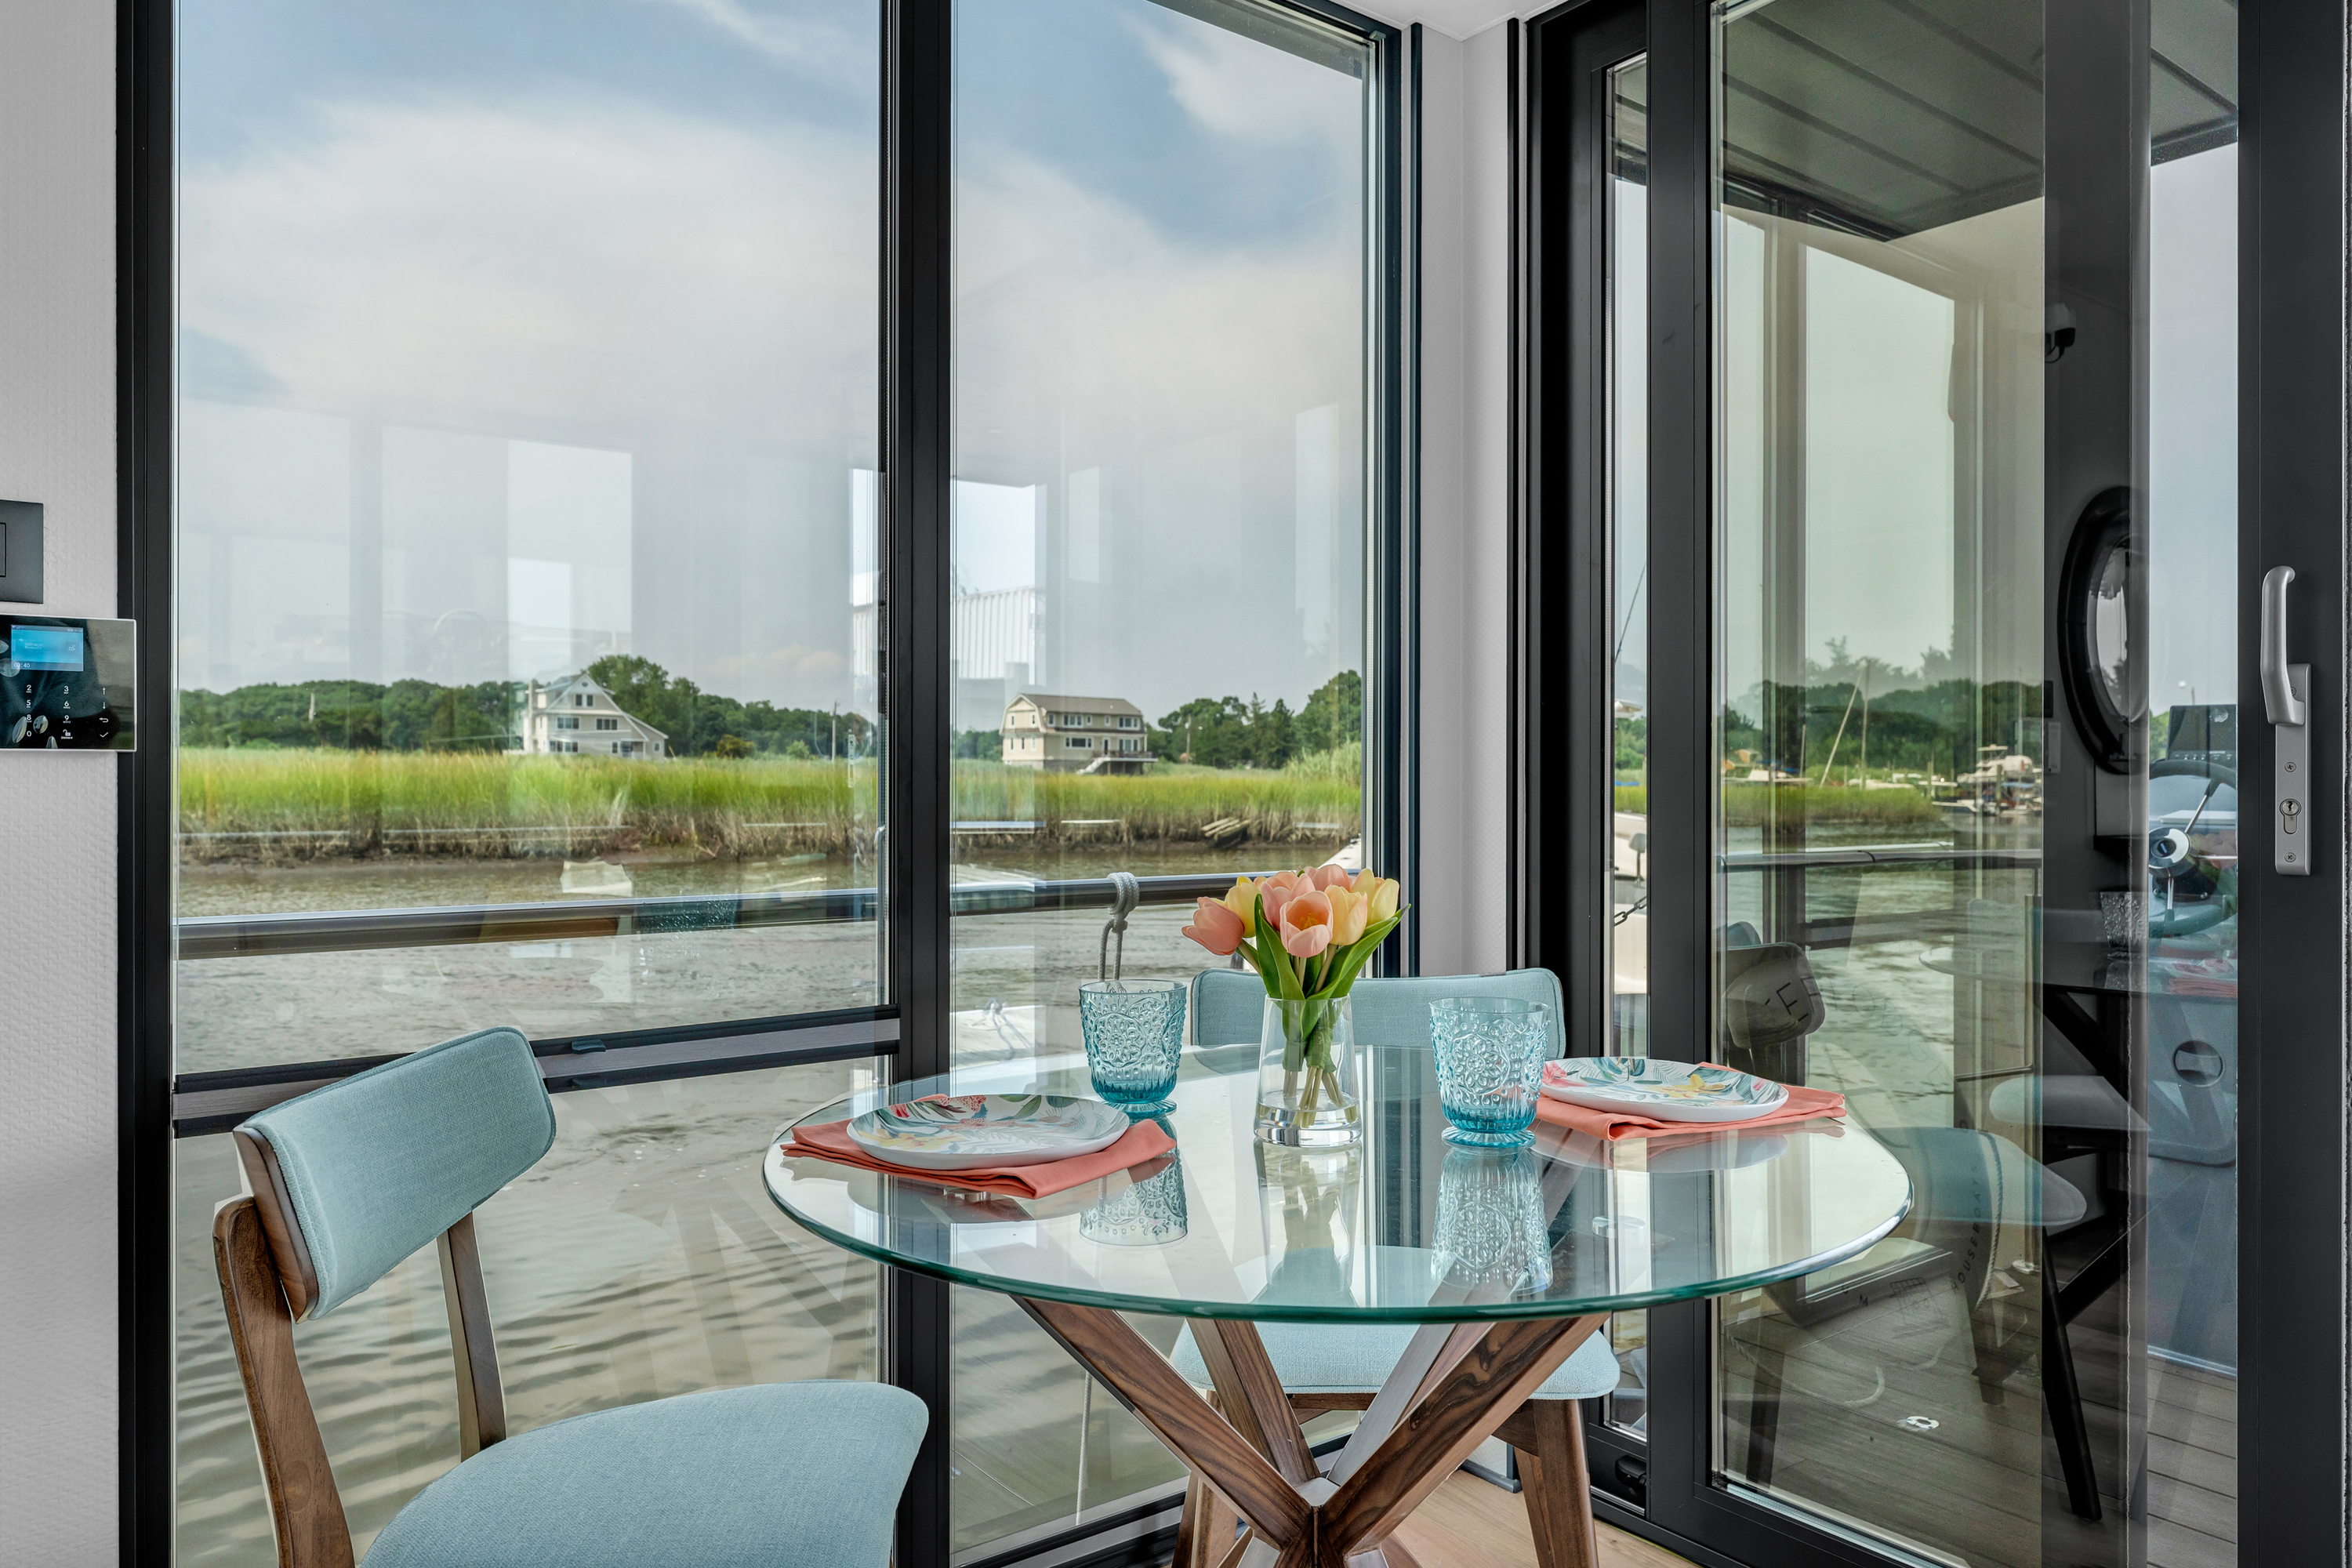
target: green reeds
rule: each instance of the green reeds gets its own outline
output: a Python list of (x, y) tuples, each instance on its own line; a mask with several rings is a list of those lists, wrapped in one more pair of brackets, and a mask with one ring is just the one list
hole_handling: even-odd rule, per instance
[[(180, 824), (189, 858), (278, 859), (386, 853), (467, 858), (559, 855), (578, 858), (621, 849), (667, 847), (734, 858), (808, 849), (841, 856), (872, 848), (877, 780), (872, 761), (694, 758), (664, 761), (479, 753), (188, 748), (180, 752)], [(1273, 771), (1160, 770), (1138, 776), (1050, 775), (982, 761), (954, 764), (954, 814), (959, 822), (1020, 823), (1023, 836), (1126, 842), (1202, 840), (1211, 826), (1237, 823), (1251, 842), (1345, 839), (1360, 830), (1359, 768), (1344, 758), (1336, 765)]]

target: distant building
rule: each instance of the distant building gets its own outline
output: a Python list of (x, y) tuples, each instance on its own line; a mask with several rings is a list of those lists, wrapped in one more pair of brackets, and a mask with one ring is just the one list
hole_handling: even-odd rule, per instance
[(521, 752), (531, 754), (574, 754), (663, 758), (667, 755), (667, 733), (622, 710), (608, 691), (584, 673), (567, 680), (542, 686), (534, 679), (528, 688), (520, 728)]
[(1049, 772), (1141, 773), (1150, 759), (1142, 710), (1122, 699), (1024, 693), (1015, 696), (1004, 708), (1002, 733), (1003, 763)]

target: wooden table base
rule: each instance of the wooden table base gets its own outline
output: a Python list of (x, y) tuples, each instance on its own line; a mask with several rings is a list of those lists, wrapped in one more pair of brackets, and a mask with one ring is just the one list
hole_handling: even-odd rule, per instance
[(1216, 1388), (1216, 1404), (1204, 1401), (1160, 1353), (1113, 1311), (1017, 1297), (1023, 1310), (1240, 1514), (1249, 1528), (1218, 1568), (1417, 1568), (1394, 1534), (1398, 1526), (1606, 1320), (1605, 1315), (1433, 1326), (1421, 1330), (1327, 1475), (1320, 1474), (1254, 1326), (1243, 1321), (1194, 1321), (1194, 1339)]

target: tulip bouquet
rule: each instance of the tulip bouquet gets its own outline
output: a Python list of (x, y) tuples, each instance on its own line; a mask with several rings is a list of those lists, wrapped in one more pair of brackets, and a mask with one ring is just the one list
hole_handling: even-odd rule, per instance
[(1347, 1101), (1334, 1047), (1334, 1026), (1339, 1007), (1364, 965), (1402, 919), (1400, 883), (1366, 870), (1352, 876), (1336, 866), (1283, 872), (1257, 880), (1240, 878), (1222, 900), (1199, 899), (1193, 922), (1182, 933), (1219, 957), (1237, 954), (1255, 971), (1282, 1019), (1285, 1099), (1305, 1114)]

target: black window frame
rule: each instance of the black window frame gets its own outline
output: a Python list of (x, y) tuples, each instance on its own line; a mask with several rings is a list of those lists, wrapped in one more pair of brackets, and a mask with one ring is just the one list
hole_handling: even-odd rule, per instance
[[(551, 1093), (846, 1059), (871, 1059), (898, 1080), (948, 1069), (950, 920), (960, 914), (1110, 906), (1116, 894), (1105, 880), (1045, 882), (1008, 906), (1002, 890), (961, 895), (950, 886), (950, 453), (954, 0), (879, 0), (882, 45), (880, 312), (881, 393), (879, 641), (887, 833), (877, 887), (744, 902), (755, 923), (876, 918), (887, 999), (880, 1005), (532, 1041)], [(188, 944), (285, 952), (513, 937), (534, 923), (572, 917), (579, 934), (617, 934), (646, 909), (694, 900), (461, 908), (371, 917), (174, 921), (175, 744), (153, 744), (118, 759), (119, 1542), (124, 1563), (169, 1562), (176, 1532), (173, 1141), (223, 1131), (263, 1107), (394, 1058), (375, 1057), (174, 1076), (173, 971)], [(1403, 483), (1413, 396), (1406, 383), (1405, 31), (1325, 0), (1155, 0), (1212, 22), (1258, 8), (1294, 13), (1349, 34), (1368, 47), (1367, 409), (1365, 847), (1380, 863), (1412, 869), (1407, 715), (1417, 629), (1408, 624), (1418, 506)], [(148, 690), (173, 691), (176, 205), (176, 44), (174, 0), (117, 0), (118, 613), (142, 623), (139, 679)], [(900, 1568), (948, 1568), (951, 1352), (946, 1284), (886, 1269), (877, 1320), (884, 1378), (923, 1397), (934, 1417), (899, 1509)], [(1129, 1537), (1165, 1505), (1155, 1502), (1042, 1540), (1022, 1539), (1016, 1557), (1055, 1552), (1100, 1531)], [(1223, 890), (1229, 875), (1144, 878), (1146, 902), (1183, 902)], [(1411, 921), (1381, 959), (1382, 973), (1407, 972)], [(1147, 1552), (1173, 1541), (1172, 1517), (1143, 1537)]]

